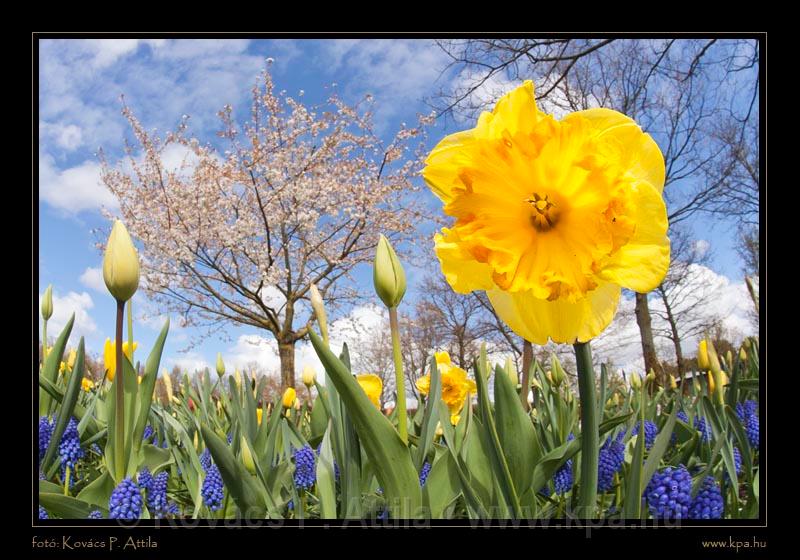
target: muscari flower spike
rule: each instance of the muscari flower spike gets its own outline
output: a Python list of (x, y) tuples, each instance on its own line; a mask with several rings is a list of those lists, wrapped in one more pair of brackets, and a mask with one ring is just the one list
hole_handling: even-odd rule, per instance
[(295, 465), (294, 482), (296, 487), (300, 489), (307, 489), (314, 485), (316, 480), (315, 463), (315, 458), (314, 453), (311, 447), (307, 445), (302, 448), (295, 451), (294, 455)]
[(713, 476), (708, 476), (704, 481), (696, 496), (688, 510), (688, 518), (693, 519), (721, 519), (723, 512), (723, 500), (720, 488)]
[[(569, 458), (564, 465), (558, 469), (554, 475), (555, 494), (565, 494), (573, 487), (573, 460)], [(568, 436), (567, 441), (571, 441), (574, 440), (574, 436), (571, 432)]]
[(73, 416), (69, 421), (61, 440), (59, 447), (59, 452), (61, 459), (62, 467), (67, 467), (74, 468), (78, 460), (84, 456), (85, 452), (80, 445), (80, 440), (78, 432), (78, 422)]
[(168, 510), (167, 497), (168, 472), (163, 471), (154, 477), (151, 485), (147, 490), (147, 505), (153, 515), (157, 518), (163, 517)]
[(419, 479), (420, 487), (424, 487), (431, 469), (431, 465), (427, 460), (423, 465), (419, 474)]
[(88, 515), (87, 519), (103, 519), (103, 515), (101, 511), (99, 510), (94, 510)]
[(758, 450), (760, 441), (760, 422), (759, 417), (755, 414), (751, 414), (745, 418), (745, 429), (748, 440), (752, 448)]
[(115, 519), (134, 520), (139, 519), (142, 511), (142, 500), (139, 487), (131, 478), (125, 478), (113, 491), (109, 501), (109, 519)]
[(692, 483), (691, 476), (685, 466), (680, 465), (676, 467), (667, 467), (656, 472), (644, 492), (651, 515), (656, 519), (684, 519), (688, 517), (691, 503), (691, 491)]
[(210, 452), (207, 447), (201, 454), (199, 458), (202, 468), (206, 471), (208, 471), (212, 464), (212, 460)]
[(694, 419), (694, 426), (701, 434), (701, 439), (706, 442), (711, 442), (711, 431), (707, 421), (703, 417), (696, 416)]
[(144, 432), (143, 433), (143, 440), (145, 441), (149, 441), (153, 437), (155, 432), (153, 428), (148, 424), (145, 428)]
[(41, 416), (39, 422), (39, 460), (41, 461), (43, 458), (49, 445), (55, 425), (54, 421), (52, 421), (46, 416)]
[(41, 506), (39, 506), (38, 518), (41, 520), (45, 520), (49, 519), (49, 517), (47, 511)]
[(605, 492), (611, 489), (614, 475), (619, 471), (624, 461), (624, 446), (620, 440), (621, 433), (615, 440), (607, 439), (599, 451), (598, 464), (598, 491)]
[[(644, 422), (645, 436), (645, 446), (646, 450), (650, 450), (653, 445), (658, 434), (658, 428), (656, 424), (652, 421), (647, 420)], [(639, 433), (640, 423), (637, 422), (634, 427), (632, 431), (632, 435), (636, 435)]]
[(224, 496), (222, 477), (217, 466), (212, 464), (206, 472), (206, 476), (201, 489), (201, 493), (205, 505), (212, 511), (216, 511), (221, 509)]

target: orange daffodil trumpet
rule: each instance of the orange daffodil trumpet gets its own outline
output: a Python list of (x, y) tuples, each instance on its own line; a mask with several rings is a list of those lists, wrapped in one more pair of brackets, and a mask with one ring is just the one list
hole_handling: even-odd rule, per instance
[[(466, 371), (452, 364), (449, 354), (445, 352), (436, 352), (435, 356), (437, 367), (441, 376), (442, 390), (442, 399), (448, 407), (451, 414), (451, 423), (456, 424), (459, 418), (459, 414), (467, 399), (468, 394), (476, 394), (477, 390), (475, 381), (468, 378)], [(416, 386), (420, 393), (427, 396), (430, 391), (430, 372), (416, 381)]]
[(498, 315), (519, 335), (536, 344), (585, 342), (603, 332), (614, 316), (622, 287), (643, 293), (658, 287), (669, 266), (670, 249), (666, 208), (662, 195), (665, 177), (664, 159), (657, 145), (630, 117), (604, 107), (575, 112), (558, 120), (537, 110), (531, 80), (501, 98), (492, 112), (482, 112), (475, 128), (445, 137), (429, 155), (422, 175), (433, 192), (444, 204), (444, 212), (456, 221), (435, 236), (435, 249), (448, 283), (460, 294), (484, 289)]

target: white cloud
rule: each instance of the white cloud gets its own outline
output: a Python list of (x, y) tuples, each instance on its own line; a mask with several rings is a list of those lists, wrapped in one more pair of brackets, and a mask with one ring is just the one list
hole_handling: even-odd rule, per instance
[(117, 201), (110, 191), (105, 188), (101, 181), (101, 167), (97, 162), (86, 161), (76, 166), (60, 171), (55, 165), (52, 156), (40, 153), (39, 162), (39, 198), (55, 208), (64, 211), (69, 214), (76, 214), (82, 211), (98, 209), (104, 207), (111, 209), (117, 208)]
[(73, 151), (82, 145), (82, 131), (80, 127), (73, 124), (51, 123), (44, 121), (40, 121), (39, 125), (40, 139), (51, 140), (59, 147), (67, 151)]
[(709, 241), (702, 239), (693, 242), (693, 248), (698, 257), (701, 258), (706, 255), (709, 249), (710, 249), (710, 245)]
[(192, 373), (198, 371), (202, 371), (207, 368), (212, 369), (204, 357), (197, 352), (193, 351), (182, 354), (180, 357), (170, 357), (165, 361), (170, 365), (169, 369), (177, 365), (182, 371)]
[(448, 61), (445, 53), (430, 40), (367, 39), (363, 40), (337, 39), (322, 43), (323, 63), (329, 73), (339, 73), (344, 70), (354, 73), (354, 78), (349, 82), (360, 86), (350, 86), (348, 93), (359, 96), (370, 93), (376, 98), (376, 119), (378, 123), (406, 109), (407, 105), (418, 102), (434, 88), (434, 84)]
[(79, 281), (85, 286), (101, 293), (105, 293), (107, 289), (104, 281), (101, 267), (89, 267), (79, 276)]
[[(94, 303), (90, 295), (86, 292), (77, 293), (72, 290), (62, 297), (54, 291), (52, 296), (53, 302), (53, 314), (48, 321), (48, 339), (53, 340), (60, 334), (70, 317), (74, 312), (75, 318), (69, 341), (70, 346), (75, 346), (80, 336), (86, 337), (97, 332), (97, 326), (88, 311), (94, 307)], [(41, 308), (41, 294), (38, 301)]]

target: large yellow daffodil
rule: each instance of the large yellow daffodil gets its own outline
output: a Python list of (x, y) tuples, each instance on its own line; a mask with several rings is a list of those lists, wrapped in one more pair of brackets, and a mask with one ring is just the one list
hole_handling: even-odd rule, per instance
[[(452, 364), (449, 354), (445, 352), (437, 352), (435, 356), (442, 383), (442, 398), (450, 410), (452, 418), (456, 416), (462, 410), (468, 394), (476, 394), (476, 385), (474, 380), (468, 378), (466, 371)], [(428, 395), (430, 388), (430, 373), (417, 380), (416, 387), (422, 395)]]
[[(104, 346), (104, 351), (103, 355), (104, 359), (104, 367), (107, 372), (108, 381), (113, 381), (116, 373), (116, 343), (107, 337)], [(131, 349), (128, 342), (124, 341), (122, 347), (123, 352), (130, 361), (131, 357)], [(133, 342), (133, 352), (138, 348), (138, 342)]]
[(429, 154), (423, 174), (428, 185), (444, 204), (444, 212), (456, 222), (435, 236), (435, 246), (442, 270), (453, 289), (461, 294), (484, 289), (497, 313), (518, 335), (541, 345), (549, 338), (558, 343), (584, 342), (598, 335), (613, 320), (622, 287), (646, 293), (661, 283), (669, 264), (670, 247), (667, 235), (667, 215), (662, 193), (665, 176), (664, 158), (655, 142), (629, 117), (604, 107), (575, 112), (558, 120), (537, 110), (532, 81), (528, 81), (499, 100), (492, 113), (482, 113), (475, 128), (447, 136)]

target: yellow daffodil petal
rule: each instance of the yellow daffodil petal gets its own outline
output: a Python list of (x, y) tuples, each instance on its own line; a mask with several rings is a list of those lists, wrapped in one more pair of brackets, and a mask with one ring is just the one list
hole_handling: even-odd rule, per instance
[(468, 251), (468, 245), (461, 243), (455, 231), (444, 228), (442, 234), (435, 234), (435, 251), (441, 263), (442, 271), (451, 287), (458, 293), (466, 294), (476, 290), (488, 290), (494, 287), (492, 276), (493, 269), (489, 264), (476, 260), (476, 256)]
[(374, 374), (364, 374), (356, 376), (357, 381), (369, 398), (370, 400), (376, 407), (380, 408), (380, 398), (382, 393), (383, 387), (382, 381), (380, 377)]
[(604, 141), (599, 144), (602, 156), (614, 160), (615, 164), (627, 169), (635, 177), (649, 182), (660, 194), (663, 190), (665, 179), (665, 165), (663, 156), (658, 146), (649, 134), (644, 133), (634, 120), (619, 112), (605, 108), (593, 108), (572, 113), (564, 117), (564, 122), (579, 118), (588, 119), (596, 136)]
[(446, 365), (451, 365), (451, 359), (447, 351), (442, 351), (438, 352), (435, 352), (435, 358), (437, 366)]
[(417, 380), (415, 384), (418, 390), (422, 395), (427, 396), (430, 390), (430, 373)]
[(558, 343), (572, 344), (576, 342), (585, 342), (596, 336), (606, 328), (613, 318), (617, 307), (621, 291), (618, 285), (607, 283), (588, 293), (586, 297), (576, 302), (570, 302), (564, 299), (550, 301), (537, 298), (529, 292), (521, 292), (511, 293), (500, 290), (493, 290), (486, 293), (496, 313), (515, 333), (536, 344), (545, 345), (549, 338)]
[(631, 239), (603, 262), (598, 276), (603, 279), (640, 293), (646, 293), (656, 288), (663, 280), (669, 267), (670, 257), (670, 242), (667, 236), (668, 223), (666, 206), (661, 196), (648, 182), (632, 183), (630, 192), (631, 217), (636, 226)]

